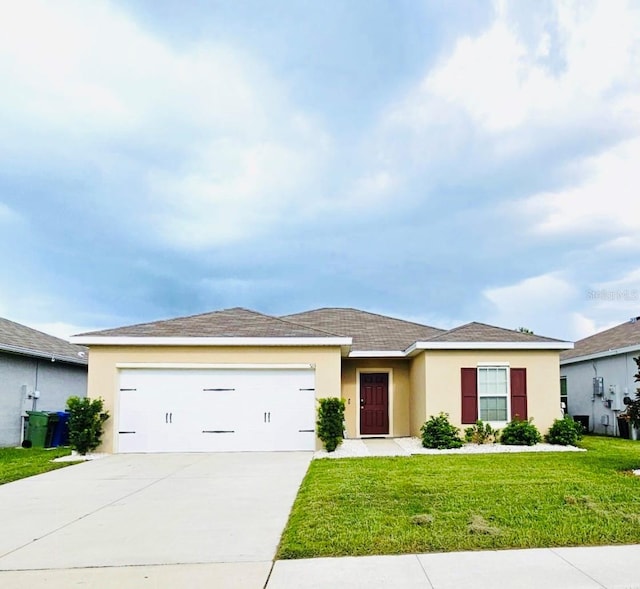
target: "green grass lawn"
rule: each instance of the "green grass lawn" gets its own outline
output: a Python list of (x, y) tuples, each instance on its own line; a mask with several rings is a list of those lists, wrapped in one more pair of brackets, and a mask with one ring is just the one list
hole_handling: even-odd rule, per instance
[(24, 448), (2, 448), (0, 451), (0, 485), (6, 483), (38, 474), (64, 467), (74, 463), (70, 462), (56, 463), (50, 461), (55, 458), (68, 455), (72, 452), (67, 448), (44, 449), (36, 448), (22, 449)]
[(589, 436), (581, 443), (589, 452), (474, 455), (428, 455), (405, 457), (313, 460), (301, 487), (279, 547), (278, 559), (349, 555), (419, 553), (423, 552), (634, 543), (640, 543), (640, 479), (629, 472), (640, 467), (640, 442)]

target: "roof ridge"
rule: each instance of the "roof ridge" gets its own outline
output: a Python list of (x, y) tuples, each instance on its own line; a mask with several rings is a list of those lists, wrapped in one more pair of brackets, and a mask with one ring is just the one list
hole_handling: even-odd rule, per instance
[(391, 319), (397, 321), (399, 321), (420, 327), (425, 327), (445, 332), (447, 331), (437, 327), (436, 327), (388, 315), (384, 315), (380, 313), (365, 310), (352, 307), (322, 307), (318, 308), (282, 316), (287, 317), (294, 315), (298, 315), (326, 310), (332, 311), (333, 310), (338, 310), (357, 311), (355, 312), (371, 315), (385, 319)]
[(599, 332), (593, 334), (575, 342), (577, 344), (586, 340), (597, 337), (601, 336), (611, 331), (619, 329), (624, 326), (631, 324), (632, 326), (635, 322), (640, 326), (640, 321), (627, 320), (621, 323), (611, 327)]
[(520, 336), (529, 337), (533, 339), (538, 339), (551, 340), (561, 342), (565, 340), (544, 336), (533, 333), (527, 333), (514, 329), (507, 328), (486, 323), (477, 321), (471, 321), (459, 326), (455, 327), (426, 341), (432, 341), (440, 339), (448, 335), (459, 331), (470, 326), (477, 325), (492, 329), (520, 335)]
[(284, 323), (287, 323), (299, 327), (312, 330), (327, 335), (334, 337), (344, 337), (342, 335), (322, 329), (316, 327), (312, 327), (298, 323), (294, 321), (280, 317), (272, 317)]

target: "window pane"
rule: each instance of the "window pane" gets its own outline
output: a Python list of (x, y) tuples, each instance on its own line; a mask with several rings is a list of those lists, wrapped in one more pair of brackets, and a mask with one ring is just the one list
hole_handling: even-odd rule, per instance
[(480, 396), (487, 395), (491, 396), (508, 395), (507, 367), (480, 367), (478, 370), (478, 392)]
[(484, 421), (507, 421), (507, 401), (506, 397), (499, 396), (501, 397), (480, 397), (480, 419)]

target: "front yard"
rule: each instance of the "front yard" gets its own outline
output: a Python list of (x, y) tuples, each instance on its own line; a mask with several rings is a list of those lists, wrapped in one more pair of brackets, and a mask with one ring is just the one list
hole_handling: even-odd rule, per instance
[(640, 467), (640, 442), (600, 437), (586, 437), (581, 444), (589, 452), (474, 455), (450, 455), (324, 460), (313, 460), (300, 490), (279, 547), (278, 558), (282, 559), (351, 555), (415, 553), (445, 551), (636, 543), (640, 543), (640, 478), (629, 472)]
[(69, 448), (59, 448), (49, 449), (31, 448), (27, 449), (19, 448), (2, 448), (0, 451), (0, 485), (6, 483), (74, 464), (70, 462), (58, 463), (50, 462), (55, 458), (68, 455), (72, 452)]

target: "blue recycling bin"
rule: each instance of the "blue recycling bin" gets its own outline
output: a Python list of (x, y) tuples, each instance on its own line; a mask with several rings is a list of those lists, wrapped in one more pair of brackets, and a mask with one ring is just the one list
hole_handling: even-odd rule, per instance
[(69, 438), (68, 425), (69, 416), (70, 416), (69, 412), (63, 411), (65, 412), (56, 412), (58, 419), (55, 426), (51, 440), (51, 447), (65, 446), (68, 445)]

